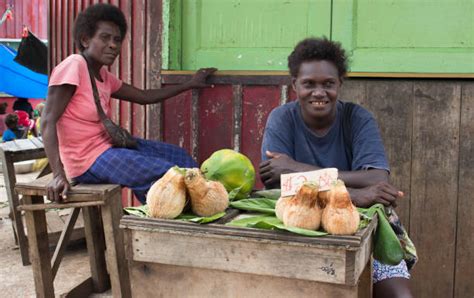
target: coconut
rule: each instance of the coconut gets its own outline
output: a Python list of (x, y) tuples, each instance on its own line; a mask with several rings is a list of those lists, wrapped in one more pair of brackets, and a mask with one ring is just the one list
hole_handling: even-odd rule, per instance
[(359, 226), (360, 218), (359, 214), (356, 208), (352, 203), (350, 196), (342, 180), (338, 180), (331, 188), (329, 192), (329, 200), (323, 211), (321, 220), (324, 230), (331, 234), (340, 235), (350, 235), (356, 232)]
[(301, 186), (296, 195), (290, 198), (287, 202), (283, 212), (283, 222), (286, 227), (295, 227), (312, 230), (316, 230), (319, 229), (321, 220), (321, 210), (318, 204), (318, 192), (319, 186), (315, 183), (306, 183)]
[(153, 184), (147, 194), (147, 204), (149, 208), (149, 216), (156, 218), (171, 219), (176, 217), (181, 214), (186, 203), (186, 189), (184, 181), (184, 176), (177, 167), (173, 167), (166, 172), (164, 176)]
[(194, 214), (201, 216), (211, 216), (224, 211), (229, 206), (229, 197), (226, 189), (223, 184), (217, 181), (207, 181), (197, 167), (186, 171), (185, 182), (191, 201), (191, 207)]

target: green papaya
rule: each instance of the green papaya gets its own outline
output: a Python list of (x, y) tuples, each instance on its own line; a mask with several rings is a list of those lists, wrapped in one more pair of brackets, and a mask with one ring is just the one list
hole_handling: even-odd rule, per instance
[(229, 193), (229, 198), (238, 200), (247, 198), (254, 186), (255, 182), (255, 170), (250, 160), (245, 155), (230, 149), (223, 149), (215, 152), (205, 161), (201, 164), (201, 170), (206, 179), (221, 182)]

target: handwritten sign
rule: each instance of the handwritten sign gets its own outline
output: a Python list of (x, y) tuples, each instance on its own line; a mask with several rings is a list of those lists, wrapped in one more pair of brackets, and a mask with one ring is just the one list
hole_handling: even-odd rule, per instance
[(338, 170), (335, 168), (328, 168), (324, 169), (314, 171), (285, 174), (281, 175), (281, 197), (294, 195), (302, 184), (306, 182), (315, 182), (319, 184), (319, 190), (324, 191), (329, 190), (332, 183), (336, 182), (338, 175)]

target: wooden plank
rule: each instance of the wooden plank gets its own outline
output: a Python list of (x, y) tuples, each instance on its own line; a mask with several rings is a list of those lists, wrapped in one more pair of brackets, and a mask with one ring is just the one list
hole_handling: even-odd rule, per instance
[(52, 258), (51, 261), (52, 275), (54, 280), (63, 256), (71, 235), (78, 216), (79, 214), (80, 208), (75, 208), (68, 218), (63, 229), (57, 245)]
[(458, 170), (459, 151), (460, 91), (460, 85), (455, 82), (427, 82), (414, 82), (414, 100), (412, 160), (410, 222), (410, 228), (412, 239), (417, 247), (419, 256), (428, 256), (433, 262), (422, 261), (418, 263), (413, 272), (413, 296), (440, 297), (449, 297), (453, 295), (454, 287), (454, 276), (456, 221)]
[(227, 148), (232, 148), (232, 139), (233, 125), (231, 120), (233, 115), (232, 106), (232, 86), (217, 86), (214, 88), (208, 88), (200, 90), (199, 103), (199, 127), (200, 125), (198, 142), (199, 146), (198, 163), (201, 163), (209, 157), (214, 152), (220, 149)]
[(92, 285), (95, 292), (103, 292), (110, 287), (109, 278), (107, 271), (105, 256), (105, 247), (103, 227), (100, 218), (100, 213), (97, 207), (86, 207), (82, 209), (83, 211), (83, 215), (86, 241), (92, 280)]
[(459, 173), (459, 183), (457, 213), (456, 255), (454, 297), (467, 297), (474, 294), (474, 285), (471, 280), (474, 275), (474, 243), (472, 240), (474, 233), (474, 201), (472, 200), (474, 192), (474, 111), (474, 84), (471, 82), (466, 82), (461, 85), (462, 89), (461, 118), (460, 128)]
[(232, 120), (233, 124), (232, 141), (233, 146), (232, 146), (235, 151), (240, 152), (241, 143), (242, 127), (242, 119), (247, 119), (243, 117), (242, 110), (243, 101), (242, 103), (243, 89), (242, 85), (232, 85), (233, 111)]
[(192, 100), (192, 92), (188, 91), (165, 101), (162, 105), (163, 115), (162, 114), (163, 140), (164, 142), (174, 144), (183, 148), (190, 152), (191, 152), (191, 138)]
[(111, 281), (112, 293), (113, 297), (131, 297), (130, 288), (130, 284), (128, 266), (125, 256), (124, 236), (122, 230), (119, 228), (120, 220), (123, 214), (122, 204), (120, 202), (120, 189), (118, 186), (115, 192), (111, 193), (106, 200), (107, 204), (101, 208), (105, 239), (107, 250), (107, 266)]
[(242, 137), (241, 152), (247, 156), (251, 160), (256, 172), (256, 181), (255, 188), (259, 189), (263, 188), (263, 184), (260, 179), (259, 171), (258, 171), (261, 160), (261, 145), (263, 138), (263, 134), (268, 116), (272, 110), (272, 109), (280, 105), (281, 89), (277, 86), (244, 86), (243, 91), (242, 116)]
[[(77, 208), (95, 206), (104, 205), (104, 201), (90, 201), (92, 202), (88, 202), (66, 203), (52, 203), (42, 204), (28, 205), (24, 205), (18, 206), (18, 210), (27, 211), (33, 211), (49, 209), (58, 208)], [(96, 194), (93, 198), (97, 198)]]
[[(97, 200), (90, 195), (104, 195), (114, 189), (117, 186), (113, 184), (79, 184), (72, 187), (69, 193), (68, 199), (71, 203), (71, 201), (79, 201), (81, 200), (86, 201)], [(52, 179), (52, 173), (30, 182), (21, 182), (17, 183), (15, 189), (17, 193), (25, 194), (28, 193), (31, 195), (47, 195), (46, 186)]]
[[(132, 297), (231, 297), (235, 298), (240, 297), (253, 298), (264, 297), (371, 297), (364, 294), (364, 290), (359, 286), (349, 286), (303, 280), (292, 278), (281, 278), (281, 277), (231, 272), (227, 270), (215, 270), (141, 262), (131, 262)], [(363, 280), (360, 284), (367, 285), (370, 281)], [(364, 279), (370, 279), (370, 273), (364, 275)], [(179, 282), (175, 281), (179, 278)]]
[[(28, 232), (29, 248), (35, 284), (36, 297), (54, 297), (54, 291), (52, 271), (50, 263), (49, 244), (48, 237), (45, 214), (44, 210), (40, 210), (42, 211), (28, 212), (25, 214)], [(24, 196), (23, 199), (26, 204), (35, 204), (43, 201), (43, 197), (36, 197)]]
[[(207, 81), (209, 84), (220, 85), (288, 85), (291, 83), (289, 75), (277, 75), (273, 76), (259, 75), (222, 75), (219, 70), (214, 76), (210, 77)], [(191, 79), (192, 74), (186, 74), (182, 75), (178, 74), (166, 74), (163, 70), (161, 77), (161, 82), (164, 84), (181, 84)]]
[(305, 245), (296, 246), (286, 243), (281, 243), (260, 239), (250, 239), (226, 236), (221, 238), (209, 236), (205, 234), (188, 234), (178, 233), (171, 230), (160, 230), (146, 231), (134, 230), (132, 233), (133, 261), (145, 262), (199, 268), (263, 275), (342, 284), (346, 284), (346, 252), (344, 248), (320, 247)]
[(220, 224), (210, 224), (203, 226), (192, 223), (170, 220), (144, 218), (140, 218), (133, 216), (124, 216), (121, 222), (121, 227), (129, 229), (146, 230), (163, 229), (176, 231), (180, 233), (186, 233), (191, 234), (195, 233), (204, 234), (212, 234), (213, 237), (245, 237), (260, 240), (262, 239), (280, 241), (284, 243), (290, 242), (294, 245), (344, 246), (347, 250), (356, 250), (360, 247), (362, 239), (368, 237), (371, 232), (375, 229), (378, 221), (374, 220), (365, 229), (353, 235), (344, 236), (338, 235), (328, 235), (320, 237), (306, 237), (283, 231), (272, 231), (250, 228), (243, 228), (227, 226)]
[(378, 124), (383, 141), (390, 169), (390, 182), (396, 187), (407, 195), (398, 201), (398, 206), (396, 211), (404, 225), (409, 231), (410, 197), (411, 157), (411, 153), (413, 121), (413, 82), (407, 81), (398, 81), (372, 80), (367, 86), (367, 96), (364, 102), (367, 109), (372, 112)]
[(193, 158), (197, 161), (199, 157), (199, 146), (200, 120), (199, 115), (200, 117), (199, 95), (199, 91), (194, 88), (191, 92), (191, 154)]
[[(162, 47), (161, 43), (162, 29), (162, 0), (157, 1), (147, 1), (146, 28), (146, 44), (145, 42), (146, 62), (146, 87), (150, 89), (161, 87), (161, 81), (158, 77), (160, 73), (162, 57), (161, 53)], [(161, 104), (146, 105), (146, 139), (162, 140), (161, 132), (162, 130), (161, 121)]]
[[(145, 39), (146, 35), (143, 31), (146, 26), (146, 0), (136, 0), (133, 1), (131, 13), (130, 33), (132, 40), (133, 47), (132, 48), (132, 80), (134, 86), (141, 89), (145, 89), (145, 43), (146, 43)], [(146, 119), (145, 108), (143, 105), (133, 104), (131, 108), (133, 120), (133, 126), (131, 132), (133, 135), (143, 138), (145, 135), (145, 123)]]

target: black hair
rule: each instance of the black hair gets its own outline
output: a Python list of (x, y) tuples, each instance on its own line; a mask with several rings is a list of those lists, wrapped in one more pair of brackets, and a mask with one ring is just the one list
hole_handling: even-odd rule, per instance
[(1, 103), (0, 104), (0, 114), (5, 114), (6, 112), (6, 108), (7, 110), (8, 103), (4, 102), (3, 102)]
[(12, 113), (13, 114), (8, 114), (5, 118), (5, 125), (10, 129), (15, 127), (18, 123), (19, 118), (18, 117), (16, 114)]
[(122, 40), (124, 39), (127, 29), (127, 23), (125, 17), (123, 13), (118, 7), (109, 4), (99, 3), (90, 6), (85, 10), (79, 14), (75, 21), (73, 34), (75, 43), (77, 47), (81, 52), (85, 49), (81, 43), (81, 37), (93, 37), (97, 29), (98, 22), (103, 21), (112, 22), (118, 26), (121, 34)]
[(338, 71), (339, 77), (343, 77), (346, 75), (348, 67), (348, 60), (345, 51), (339, 42), (332, 41), (324, 37), (320, 38), (308, 38), (301, 41), (297, 44), (292, 52), (288, 57), (288, 67), (292, 77), (297, 77), (302, 62), (327, 60), (333, 63), (336, 67)]

